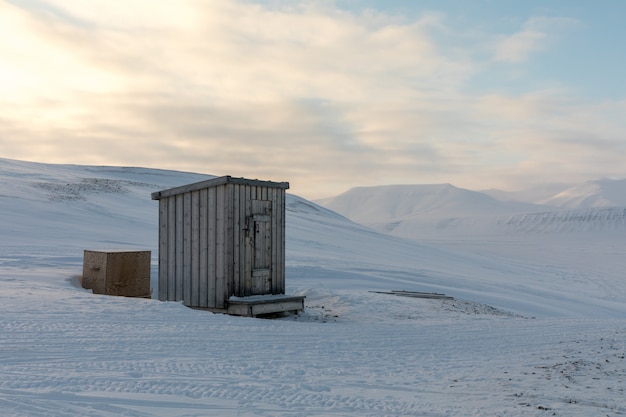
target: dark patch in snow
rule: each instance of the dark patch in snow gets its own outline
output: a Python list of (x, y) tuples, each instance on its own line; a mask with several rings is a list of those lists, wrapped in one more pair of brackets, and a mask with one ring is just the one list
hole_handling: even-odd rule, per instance
[(507, 311), (503, 310), (484, 304), (474, 302), (457, 300), (441, 300), (442, 305), (441, 309), (447, 311), (473, 315), (487, 315), (507, 317), (525, 318), (526, 317)]
[(128, 186), (153, 187), (149, 184), (135, 181), (106, 179), (100, 178), (83, 178), (80, 182), (72, 183), (63, 183), (41, 182), (33, 184), (33, 187), (41, 189), (46, 191), (50, 201), (82, 201), (86, 200), (85, 194), (125, 194), (129, 193)]

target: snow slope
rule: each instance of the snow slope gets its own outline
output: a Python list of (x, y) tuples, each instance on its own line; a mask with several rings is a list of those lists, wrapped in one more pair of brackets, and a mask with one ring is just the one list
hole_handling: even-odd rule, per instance
[(567, 208), (584, 209), (602, 207), (626, 207), (626, 179), (604, 179), (591, 181), (575, 186), (569, 188), (542, 202), (543, 204)]
[[(88, 248), (132, 248), (153, 250), (152, 287), (156, 287), (157, 204), (149, 198), (153, 191), (205, 179), (205, 175), (138, 168), (52, 165), (0, 159), (0, 339), (0, 416), (392, 416), (559, 415), (563, 416), (624, 415), (626, 408), (623, 400), (626, 340), (626, 291), (623, 281), (623, 237), (595, 229), (591, 245), (583, 233), (517, 234), (523, 227), (509, 226), (510, 238), (494, 241), (475, 234), (461, 239), (411, 241), (379, 233), (298, 196), (287, 196), (287, 292), (307, 295), (305, 313), (276, 320), (238, 318), (187, 309), (178, 303), (94, 295), (75, 284), (82, 267), (82, 250)], [(456, 300), (414, 299), (370, 292), (394, 289), (445, 292)]]

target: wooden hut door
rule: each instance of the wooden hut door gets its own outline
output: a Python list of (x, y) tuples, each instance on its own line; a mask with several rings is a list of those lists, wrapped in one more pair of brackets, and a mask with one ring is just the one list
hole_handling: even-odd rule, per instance
[(251, 295), (271, 294), (271, 264), (272, 256), (271, 201), (259, 200), (251, 200), (252, 215), (248, 226), (249, 228), (251, 248), (251, 261), (252, 265), (251, 272)]

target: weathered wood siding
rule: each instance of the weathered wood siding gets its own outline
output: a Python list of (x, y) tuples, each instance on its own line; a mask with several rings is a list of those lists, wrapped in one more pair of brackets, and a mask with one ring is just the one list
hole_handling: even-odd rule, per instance
[(216, 308), (224, 308), (226, 299), (228, 268), (227, 254), (224, 250), (229, 228), (225, 217), (227, 201), (224, 196), (226, 184), (214, 188), (192, 191), (159, 199), (159, 300), (183, 301), (185, 305), (193, 307)]
[(226, 309), (228, 298), (232, 295), (285, 294), (285, 193), (286, 183), (278, 183), (279, 187), (273, 187), (272, 183), (252, 180), (250, 185), (242, 179), (230, 182), (217, 179), (214, 184), (204, 188), (191, 185), (167, 191), (153, 194), (153, 198), (159, 199), (159, 300), (182, 301), (186, 306), (213, 309)]

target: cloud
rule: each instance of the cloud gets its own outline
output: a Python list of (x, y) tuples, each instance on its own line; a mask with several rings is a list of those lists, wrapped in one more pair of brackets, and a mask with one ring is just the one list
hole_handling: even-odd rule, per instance
[(533, 17), (524, 23), (520, 31), (501, 39), (496, 43), (494, 59), (498, 61), (513, 63), (520, 63), (528, 60), (537, 53), (545, 52), (551, 48), (553, 44), (557, 42), (562, 33), (568, 29), (581, 25), (577, 20), (569, 18), (561, 18)]
[[(559, 154), (578, 161), (579, 155), (601, 154), (586, 137), (611, 138), (606, 148), (621, 156), (625, 150), (616, 146), (626, 130), (621, 120), (624, 103), (573, 103), (555, 91), (532, 92), (516, 96), (505, 92), (468, 93), (472, 77), (485, 66), (471, 52), (460, 54), (437, 39), (438, 30), (454, 37), (454, 29), (442, 14), (423, 14), (412, 20), (372, 11), (346, 12), (327, 2), (280, 3), (271, 7), (250, 2), (179, 0), (146, 1), (72, 0), (0, 2), (0, 23), (14, 35), (0, 39), (0, 115), (0, 145), (8, 157), (52, 162), (143, 166), (291, 181), (292, 191), (312, 198), (332, 195), (353, 186), (395, 183), (449, 182), (478, 189), (526, 179), (531, 171), (547, 173)], [(537, 36), (552, 40), (569, 22), (536, 18), (526, 22), (517, 38), (500, 43), (502, 60), (526, 59), (539, 48)], [(613, 176), (619, 165), (609, 157), (604, 166)], [(493, 42), (494, 36), (475, 48), (480, 50)]]

